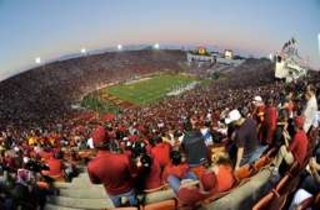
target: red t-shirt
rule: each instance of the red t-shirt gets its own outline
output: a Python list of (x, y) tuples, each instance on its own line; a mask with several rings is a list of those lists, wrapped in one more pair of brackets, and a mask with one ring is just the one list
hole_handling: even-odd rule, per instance
[(145, 189), (152, 189), (159, 188), (161, 185), (161, 170), (160, 165), (154, 158), (153, 160), (150, 173), (148, 175), (145, 180)]
[(233, 174), (233, 170), (231, 166), (227, 165), (219, 165), (215, 171), (216, 179), (216, 186), (217, 192), (223, 192), (228, 190), (231, 189), (235, 181), (234, 175)]
[(49, 176), (62, 176), (64, 167), (62, 160), (57, 159), (53, 158), (50, 158), (47, 162), (48, 167), (50, 168), (49, 171)]
[(277, 113), (277, 109), (273, 106), (268, 106), (266, 109), (265, 115), (265, 119), (263, 124), (264, 124), (262, 129), (265, 129), (266, 134), (263, 139), (264, 143), (272, 144), (273, 143), (274, 135), (276, 129), (277, 123), (278, 114)]
[(160, 143), (151, 148), (151, 155), (157, 160), (161, 167), (165, 167), (166, 165), (170, 163), (170, 152), (171, 148), (169, 144), (165, 143)]
[(112, 195), (116, 195), (125, 193), (129, 191), (133, 188), (133, 178), (135, 172), (134, 168), (126, 154), (121, 154), (113, 153), (105, 151), (98, 151), (96, 158), (90, 161), (88, 165), (88, 173), (92, 183), (97, 184), (103, 184), (107, 192)]
[(177, 165), (172, 165), (174, 164), (170, 163), (164, 168), (163, 174), (163, 178), (164, 182), (167, 182), (167, 179), (169, 175), (173, 175), (180, 179), (184, 178), (189, 170), (189, 168), (188, 164), (185, 163)]
[(268, 106), (265, 111), (265, 122), (268, 128), (271, 128), (276, 129), (277, 121), (277, 109), (273, 106)]
[(50, 152), (42, 151), (40, 154), (41, 158), (45, 161), (47, 161), (51, 159), (53, 155), (52, 152)]
[(290, 145), (289, 146), (289, 151), (291, 151), (295, 159), (300, 165), (301, 166), (303, 165), (307, 152), (308, 145), (308, 141), (307, 136), (303, 130), (299, 130), (294, 136), (294, 137)]
[(255, 114), (254, 114), (258, 124), (259, 123), (260, 123), (264, 121), (265, 109), (265, 105), (259, 105), (256, 109), (256, 110)]

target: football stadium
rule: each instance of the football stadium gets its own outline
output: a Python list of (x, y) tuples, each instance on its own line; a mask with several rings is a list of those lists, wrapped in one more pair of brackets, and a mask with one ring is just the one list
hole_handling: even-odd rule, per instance
[[(313, 2), (292, 1), (246, 2), (176, 1), (103, 1), (44, 2), (36, 0), (24, 4), (5, 0), (0, 2), (0, 59), (1, 63), (0, 78), (0, 210), (190, 210), (196, 209), (221, 210), (293, 210), (320, 209), (320, 109), (319, 28), (318, 22), (320, 5)], [(302, 18), (288, 10), (304, 13)], [(252, 15), (253, 11), (259, 11), (259, 15)], [(274, 12), (275, 17), (270, 17), (270, 12)]]

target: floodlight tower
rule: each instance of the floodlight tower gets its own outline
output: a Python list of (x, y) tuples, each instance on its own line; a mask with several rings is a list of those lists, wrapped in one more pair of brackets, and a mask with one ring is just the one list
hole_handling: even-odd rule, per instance
[(271, 52), (269, 55), (269, 58), (272, 63), (274, 60), (274, 56)]
[(41, 62), (41, 58), (40, 57), (36, 57), (35, 59), (35, 63), (38, 64), (42, 63)]
[(153, 48), (157, 50), (161, 48), (160, 47), (159, 43), (155, 43), (153, 47), (155, 47)]
[(82, 48), (80, 51), (82, 55), (83, 53), (85, 55), (87, 51), (86, 48)]

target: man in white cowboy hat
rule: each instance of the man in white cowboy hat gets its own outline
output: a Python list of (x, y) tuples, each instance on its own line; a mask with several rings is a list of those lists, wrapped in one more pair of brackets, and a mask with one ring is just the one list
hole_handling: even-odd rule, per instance
[(236, 108), (230, 112), (225, 120), (226, 124), (234, 123), (236, 127), (235, 144), (237, 148), (236, 160), (235, 165), (235, 169), (237, 169), (241, 166), (245, 164), (254, 162), (264, 151), (265, 147), (260, 147), (258, 141), (256, 127), (256, 123), (253, 119), (249, 118), (244, 118)]
[(263, 121), (265, 105), (261, 96), (255, 96), (253, 99), (252, 104), (254, 105), (255, 109), (253, 114), (257, 121), (259, 123)]

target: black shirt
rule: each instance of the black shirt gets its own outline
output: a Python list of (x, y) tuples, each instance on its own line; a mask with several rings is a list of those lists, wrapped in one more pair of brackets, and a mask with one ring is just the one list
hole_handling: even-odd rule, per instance
[(256, 123), (253, 119), (247, 118), (244, 123), (237, 129), (236, 133), (236, 137), (235, 141), (237, 148), (242, 147), (244, 148), (244, 152), (243, 157), (247, 157), (250, 154), (256, 150), (258, 143), (257, 132), (256, 127)]
[(207, 161), (207, 148), (205, 144), (205, 141), (201, 132), (199, 131), (190, 131), (192, 132), (187, 132), (184, 137), (182, 142), (182, 146), (186, 154), (187, 158), (187, 163), (196, 165)]

